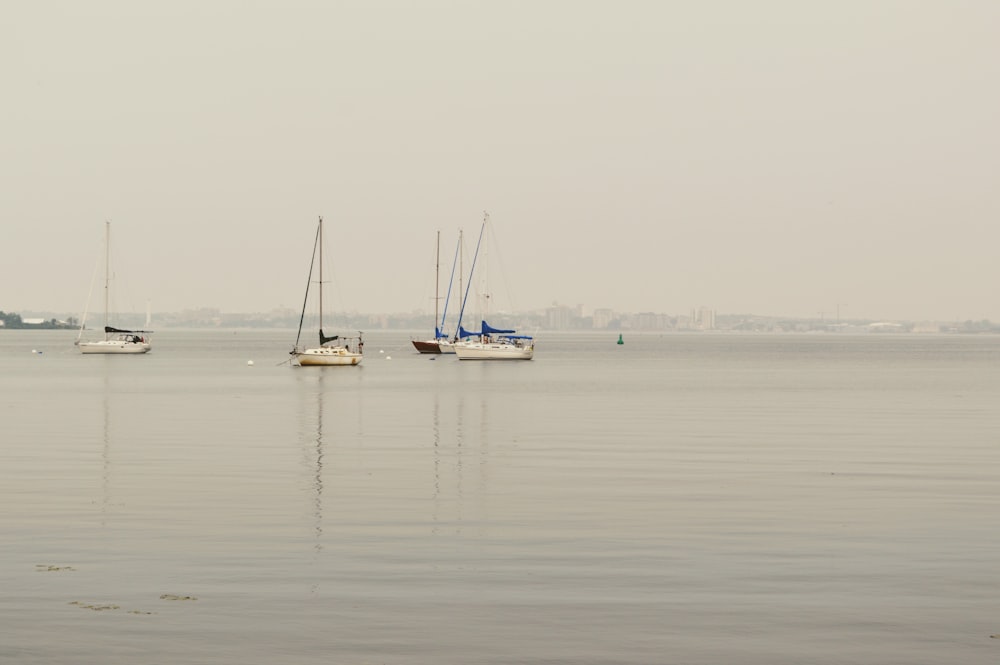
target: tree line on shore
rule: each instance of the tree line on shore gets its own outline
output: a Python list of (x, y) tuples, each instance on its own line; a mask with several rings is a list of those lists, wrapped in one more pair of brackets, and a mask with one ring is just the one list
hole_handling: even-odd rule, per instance
[(0, 328), (13, 329), (73, 329), (78, 326), (78, 322), (72, 316), (66, 321), (60, 321), (54, 318), (48, 320), (25, 322), (19, 314), (15, 313), (8, 313), (0, 310)]

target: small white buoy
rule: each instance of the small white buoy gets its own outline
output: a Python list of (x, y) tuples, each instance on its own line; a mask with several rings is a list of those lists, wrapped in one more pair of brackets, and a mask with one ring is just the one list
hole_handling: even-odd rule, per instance
[(384, 354), (384, 350), (382, 350), (380, 349), (379, 353), (382, 354)]
[(37, 350), (33, 349), (31, 351), (32, 354), (37, 354), (38, 352)]
[(255, 363), (251, 360), (248, 360), (247, 363), (248, 366), (253, 366), (254, 364)]
[(386, 360), (391, 360), (391, 356), (386, 356)]

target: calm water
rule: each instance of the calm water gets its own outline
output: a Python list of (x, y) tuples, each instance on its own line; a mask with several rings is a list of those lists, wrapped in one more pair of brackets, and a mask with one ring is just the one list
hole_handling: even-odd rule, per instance
[(4, 331), (0, 333), (0, 628), (0, 663), (245, 663), (692, 663), (1000, 663), (1000, 580), (1000, 337), (635, 335), (616, 345), (617, 334), (543, 335), (532, 363), (472, 363), (414, 354), (404, 333), (367, 334), (365, 364), (358, 368), (289, 368), (284, 361), (293, 332), (169, 331), (156, 335), (153, 353), (143, 357), (80, 356), (71, 345), (76, 333)]

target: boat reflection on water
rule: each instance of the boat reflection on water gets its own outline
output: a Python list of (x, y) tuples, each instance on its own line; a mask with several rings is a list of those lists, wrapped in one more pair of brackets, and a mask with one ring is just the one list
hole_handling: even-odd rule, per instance
[(101, 476), (101, 526), (107, 526), (107, 518), (111, 480), (111, 447), (110, 424), (111, 416), (109, 376), (105, 373), (103, 382), (104, 386), (102, 405), (103, 423), (101, 453), (101, 463), (102, 467)]
[(433, 459), (433, 494), (432, 533), (438, 535), (442, 533), (442, 527), (451, 526), (448, 533), (460, 533), (465, 520), (463, 504), (464, 499), (465, 451), (464, 397), (459, 396), (453, 404), (454, 422), (442, 422), (441, 401), (439, 394), (435, 391), (432, 414), (432, 435), (431, 448)]
[[(323, 423), (323, 401), (324, 396), (322, 391), (317, 391), (316, 400), (316, 433), (315, 437), (313, 487), (315, 491), (314, 498), (315, 540), (315, 548), (317, 552), (322, 551), (323, 519), (323, 458), (324, 454)], [(319, 375), (319, 384), (323, 383), (323, 375)]]
[(304, 399), (300, 403), (304, 410), (300, 415), (300, 421), (303, 425), (301, 436), (302, 454), (307, 468), (311, 505), (310, 511), (313, 524), (313, 548), (317, 554), (322, 552), (323, 546), (324, 438), (323, 424), (324, 408), (324, 373), (303, 376), (302, 386)]
[(488, 513), (488, 502), (492, 469), (490, 464), (491, 458), (490, 399), (485, 395), (459, 393), (453, 396), (441, 395), (436, 390), (431, 407), (431, 438), (429, 448), (433, 457), (433, 531), (435, 535), (444, 533), (459, 534), (471, 523), (480, 523)]

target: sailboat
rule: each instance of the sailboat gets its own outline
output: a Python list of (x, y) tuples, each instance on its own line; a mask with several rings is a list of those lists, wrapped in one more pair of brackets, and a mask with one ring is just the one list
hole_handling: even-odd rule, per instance
[[(488, 304), (491, 298), (487, 282), (484, 297), (483, 315), (479, 332), (468, 332), (459, 325), (459, 336), (461, 340), (455, 344), (456, 355), (461, 360), (532, 360), (534, 350), (534, 340), (532, 336), (517, 334), (517, 330), (493, 328), (486, 321)], [(488, 235), (489, 214), (484, 214), (484, 219), (473, 264), (470, 273), (470, 286), (483, 237)], [(468, 289), (462, 305), (463, 314), (468, 294)], [(485, 275), (488, 281), (488, 270)]]
[[(303, 306), (295, 345), (290, 354), (299, 366), (353, 366), (361, 363), (363, 355), (363, 341), (360, 331), (358, 337), (347, 337), (338, 335), (326, 336), (323, 330), (323, 288), (324, 284), (323, 273), (323, 220), (321, 216), (318, 223)], [(300, 348), (300, 342), (305, 312), (309, 299), (309, 292), (312, 281), (313, 269), (318, 253), (319, 261), (318, 302), (319, 346)]]
[[(81, 325), (76, 344), (83, 354), (142, 354), (151, 351), (151, 330), (132, 330), (116, 328), (109, 325), (110, 294), (110, 222), (106, 222), (105, 233), (105, 274), (104, 297), (104, 340), (82, 342), (81, 339), (86, 322), (86, 312), (81, 319)], [(147, 323), (149, 317), (147, 311)]]
[(462, 241), (460, 232), (458, 243), (456, 247), (456, 255), (445, 301), (439, 324), (438, 323), (438, 305), (440, 301), (439, 290), (440, 255), (440, 231), (437, 231), (437, 247), (435, 273), (435, 319), (436, 324), (433, 339), (427, 340), (410, 340), (418, 352), (428, 354), (454, 353), (454, 346), (444, 331), (444, 325), (447, 315), (448, 305), (450, 300), (451, 288), (454, 278), (455, 268), (458, 263)]

